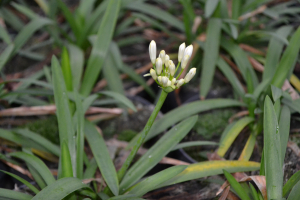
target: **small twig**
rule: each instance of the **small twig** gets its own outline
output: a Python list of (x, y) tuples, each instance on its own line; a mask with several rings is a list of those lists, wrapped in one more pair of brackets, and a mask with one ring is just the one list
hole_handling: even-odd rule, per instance
[(248, 55), (248, 60), (249, 60), (253, 68), (259, 72), (263, 72), (264, 70), (264, 66), (255, 59), (249, 56)]
[[(128, 92), (128, 93), (130, 96), (134, 96), (143, 91), (145, 89), (142, 85), (137, 87), (131, 88)], [(153, 81), (155, 80), (151, 78), (149, 79), (148, 79), (146, 83), (147, 83), (148, 86), (152, 85), (155, 81)]]
[(231, 117), (230, 118), (228, 121), (230, 123), (232, 123), (234, 119), (244, 116), (249, 114), (249, 111), (247, 110), (243, 111), (242, 111), (235, 114)]
[(239, 17), (239, 21), (243, 21), (244, 20), (252, 17), (263, 12), (267, 9), (267, 6), (265, 5), (263, 5), (261, 6), (255, 10), (251, 12), (245, 14)]
[(255, 54), (264, 56), (265, 54), (265, 53), (259, 50), (254, 48), (254, 47), (244, 44), (239, 44), (240, 47), (244, 50)]

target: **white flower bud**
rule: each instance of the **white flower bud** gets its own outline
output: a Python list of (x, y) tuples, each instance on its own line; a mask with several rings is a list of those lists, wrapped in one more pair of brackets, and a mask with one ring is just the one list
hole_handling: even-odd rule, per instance
[(162, 60), (163, 64), (165, 63), (165, 58), (166, 54), (164, 50), (160, 50), (162, 51), (160, 52), (159, 56)]
[(169, 64), (169, 69), (171, 76), (174, 76), (175, 72), (175, 66), (173, 62), (170, 66)]
[(154, 69), (151, 69), (150, 72), (151, 75), (154, 80), (158, 79), (157, 78), (157, 77), (156, 73)]
[(189, 45), (189, 46), (185, 48), (184, 54), (183, 57), (186, 55), (190, 55), (188, 56), (191, 57), (193, 50), (193, 45)]
[(156, 69), (157, 75), (160, 75), (162, 71), (162, 59), (161, 58), (157, 58), (156, 61)]
[(183, 70), (185, 68), (189, 60), (190, 56), (189, 55), (185, 55), (182, 62), (181, 67)]
[(188, 75), (187, 73), (184, 79), (185, 83), (187, 83), (195, 76), (196, 72), (196, 68), (192, 68), (188, 73)]
[(176, 78), (173, 78), (172, 80), (172, 84), (173, 86), (176, 82)]
[(166, 66), (167, 68), (174, 63), (173, 62), (172, 60), (169, 60), (167, 65)]
[(168, 84), (168, 80), (169, 81), (168, 77), (164, 76), (162, 78), (162, 83), (165, 88)]
[(180, 79), (177, 84), (176, 86), (179, 88), (180, 87), (185, 83), (184, 79)]
[(179, 46), (178, 57), (178, 62), (181, 62), (182, 59), (185, 51), (185, 47), (186, 47), (185, 43), (183, 43)]
[(169, 55), (166, 54), (165, 56), (165, 60), (164, 63), (166, 67), (168, 64), (168, 62), (170, 59)]
[(159, 76), (157, 79), (160, 84), (162, 84), (162, 76)]
[(168, 80), (167, 85), (168, 87), (172, 85), (172, 84), (170, 80)]
[(156, 56), (156, 44), (154, 40), (153, 39), (150, 43), (149, 48), (149, 53), (152, 64), (155, 64)]

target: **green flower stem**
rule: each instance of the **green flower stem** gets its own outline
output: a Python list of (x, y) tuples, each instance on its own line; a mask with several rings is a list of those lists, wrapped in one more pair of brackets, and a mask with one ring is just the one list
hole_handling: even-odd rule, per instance
[(181, 63), (182, 62), (179, 62), (175, 70), (175, 75), (178, 70)]
[(153, 124), (164, 102), (166, 98), (168, 93), (163, 90), (161, 91), (160, 97), (152, 113), (139, 138), (136, 143), (133, 147), (130, 153), (130, 154), (121, 168), (118, 172), (118, 177), (120, 183), (123, 177), (124, 177), (125, 173), (130, 165), (138, 150), (141, 146), (143, 143)]
[(182, 73), (184, 69), (182, 69), (176, 78), (178, 81), (178, 79)]

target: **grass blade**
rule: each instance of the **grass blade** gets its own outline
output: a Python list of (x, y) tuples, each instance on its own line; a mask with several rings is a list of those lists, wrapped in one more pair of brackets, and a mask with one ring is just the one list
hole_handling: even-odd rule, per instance
[(83, 174), (83, 169), (84, 161), (83, 163), (84, 153), (84, 114), (82, 102), (80, 99), (79, 95), (76, 91), (75, 97), (76, 107), (76, 111), (75, 116), (77, 119), (77, 144), (76, 148), (77, 154), (76, 152), (77, 164), (77, 168), (76, 166), (77, 174), (77, 178), (82, 178)]
[(65, 140), (62, 144), (61, 149), (60, 164), (61, 162), (61, 173), (60, 178), (71, 177), (73, 177), (73, 172), (71, 159), (69, 150), (68, 145)]
[(111, 91), (102, 91), (97, 94), (102, 94), (113, 98), (117, 100), (121, 103), (128, 107), (129, 108), (136, 112), (137, 111), (134, 105), (133, 104), (128, 98), (121, 94)]
[(70, 194), (75, 191), (80, 189), (85, 188), (89, 189), (89, 185), (88, 187), (85, 183), (84, 185), (81, 180), (76, 178), (70, 177), (66, 177), (68, 178), (63, 178), (58, 180), (45, 188), (34, 197), (33, 196), (32, 200), (45, 200), (43, 199), (52, 200), (58, 200), (63, 199)]
[(8, 189), (6, 189), (0, 188), (0, 197), (1, 199), (18, 200), (31, 200), (32, 198), (32, 196), (28, 194), (26, 194), (19, 192)]
[(219, 2), (219, 0), (208, 0), (210, 1), (206, 1), (205, 6), (205, 11), (204, 11), (205, 13), (205, 17), (208, 18), (213, 14), (216, 9)]
[(17, 158), (23, 160), (35, 169), (42, 177), (46, 183), (48, 185), (49, 185), (55, 182), (55, 180), (52, 174), (48, 168), (44, 163), (44, 162), (35, 156), (31, 155), (27, 153), (21, 152), (12, 152), (14, 153), (10, 153), (9, 155)]
[(110, 0), (101, 23), (100, 27), (98, 31), (96, 43), (93, 47), (90, 57), (88, 61), (87, 68), (84, 75), (81, 88), (80, 89), (80, 93), (87, 97), (91, 92), (94, 85), (99, 75), (107, 53), (110, 45), (118, 15), (121, 1), (115, 0)]
[(223, 138), (221, 142), (220, 143), (219, 148), (217, 152), (218, 155), (222, 157), (223, 157), (238, 135), (247, 125), (254, 121), (254, 119), (250, 117), (244, 117), (235, 123), (227, 133), (226, 136), (222, 137)]
[(10, 37), (6, 29), (1, 25), (0, 26), (0, 37), (6, 44), (10, 44), (12, 42)]
[[(274, 36), (273, 35), (269, 43), (266, 58), (266, 62), (264, 67), (263, 76), (263, 81), (267, 79), (271, 79), (274, 75), (276, 71), (280, 57), (284, 44), (284, 43), (280, 41)], [(280, 35), (285, 38), (288, 36), (292, 29), (292, 26), (283, 26), (276, 31), (276, 34)]]
[(157, 173), (156, 174), (152, 176), (147, 178), (139, 183), (138, 183), (131, 188), (129, 190), (128, 194), (132, 194), (138, 197), (140, 197), (147, 193), (155, 188), (155, 186), (159, 185), (182, 172), (186, 167), (187, 166), (174, 166), (167, 169)]
[(300, 193), (300, 181), (298, 181), (296, 185), (295, 185), (291, 191), (287, 200), (295, 200), (299, 199)]
[(132, 185), (146, 174), (150, 170), (166, 155), (173, 149), (176, 144), (182, 140), (185, 136), (192, 128), (196, 122), (199, 116), (193, 116), (183, 121), (174, 127), (169, 131), (157, 142), (128, 170), (120, 184), (120, 191), (124, 191), (128, 189)]
[(289, 109), (288, 107), (284, 105), (281, 110), (279, 122), (279, 131), (280, 135), (281, 149), (281, 161), (282, 161), (281, 165), (285, 164), (284, 163), (284, 160), (286, 152), (287, 145), (289, 137), (290, 123), (291, 118), (291, 114)]
[(203, 60), (201, 77), (200, 88), (200, 94), (201, 98), (205, 98), (207, 94), (209, 91), (211, 84), (212, 83), (215, 70), (215, 67), (218, 60), (221, 31), (221, 26), (222, 22), (221, 19), (215, 18), (213, 18), (209, 20), (207, 29), (206, 34), (207, 35), (205, 45), (204, 56)]
[(237, 180), (229, 173), (225, 170), (223, 170), (223, 172), (227, 180), (230, 184), (230, 185), (241, 199), (244, 200), (250, 200), (249, 196), (247, 194), (243, 188)]
[(118, 195), (119, 191), (119, 186), (117, 174), (115, 168), (111, 159), (109, 155), (109, 153), (104, 140), (100, 134), (98, 132), (95, 127), (91, 122), (85, 121), (85, 126), (84, 131), (89, 144), (93, 153), (94, 157), (97, 162), (98, 166), (105, 181), (110, 189), (113, 193), (114, 195)]
[(66, 48), (67, 47), (63, 47), (61, 57), (62, 55), (61, 62), (61, 67), (65, 83), (67, 91), (73, 91), (73, 85), (72, 76), (71, 67), (70, 63), (69, 54)]
[(297, 60), (300, 47), (300, 43), (298, 42), (300, 39), (300, 26), (295, 33), (293, 35), (289, 42), (289, 44), (284, 52), (284, 53), (280, 61), (277, 69), (274, 76), (273, 75), (272, 83), (270, 83), (279, 88), (281, 88), (284, 82), (288, 77), (289, 72), (294, 68), (296, 60)]
[(296, 173), (292, 175), (288, 181), (286, 183), (283, 188), (283, 197), (287, 198), (285, 197), (287, 197), (289, 193), (292, 189), (300, 180), (300, 171), (297, 171)]
[(78, 90), (80, 87), (81, 79), (83, 74), (84, 60), (84, 54), (82, 50), (76, 46), (69, 43), (67, 47), (69, 52), (70, 58), (70, 64), (72, 73), (73, 87)]
[(12, 177), (19, 181), (25, 185), (36, 194), (39, 193), (39, 190), (30, 183), (24, 179), (16, 175), (9, 172), (8, 172), (1, 170), (0, 170), (1, 172), (7, 174)]
[(1, 18), (2, 16), (4, 20), (4, 21), (8, 23), (11, 27), (17, 31), (21, 31), (22, 30), (24, 26), (24, 22), (17, 17), (17, 15), (16, 15), (11, 11), (10, 10), (3, 7), (2, 6), (2, 10), (1, 8), (0, 10), (2, 14)]
[(248, 161), (204, 161), (206, 162), (201, 162), (189, 165), (185, 170), (173, 178), (155, 188), (157, 188), (182, 182), (196, 179), (215, 175), (222, 174), (224, 169), (230, 173), (240, 172), (245, 171), (254, 171), (259, 169), (260, 165), (260, 163)]
[(191, 142), (185, 142), (177, 144), (172, 150), (172, 151), (183, 148), (195, 146), (210, 145), (218, 145), (218, 143), (209, 141), (193, 141)]
[[(155, 121), (152, 127), (145, 140), (146, 141), (147, 141), (165, 130), (171, 126), (186, 118), (198, 113), (213, 109), (220, 108), (242, 106), (246, 106), (242, 103), (234, 100), (226, 99), (212, 99), (214, 100), (196, 101), (179, 107), (169, 112), (157, 121)], [(132, 146), (136, 141), (140, 134), (140, 133), (129, 143), (128, 148), (132, 147)]]
[(13, 52), (14, 48), (14, 44), (10, 44), (10, 46), (9, 44), (1, 54), (0, 57), (0, 72), (4, 66), (11, 56)]
[(267, 95), (264, 104), (264, 148), (265, 168), (267, 187), (267, 193), (268, 199), (282, 199), (282, 190), (283, 178), (281, 160), (281, 150), (280, 137), (277, 118), (271, 99)]
[(143, 12), (141, 13), (147, 14), (153, 17), (163, 21), (171, 25), (181, 31), (184, 31), (184, 27), (181, 21), (176, 18), (172, 15), (154, 6), (140, 2), (136, 1), (126, 5), (126, 7), (127, 9)]
[(234, 89), (239, 95), (240, 97), (244, 97), (245, 93), (245, 92), (242, 85), (237, 77), (229, 65), (220, 57), (219, 58), (217, 62), (217, 65), (218, 67), (226, 77), (227, 79), (230, 83)]
[[(67, 92), (61, 69), (58, 61), (56, 57), (54, 55), (52, 58), (52, 76), (53, 80), (52, 81), (54, 89), (54, 94), (57, 110), (56, 115), (57, 115), (59, 130), (60, 146), (62, 147), (64, 142), (66, 142), (68, 146), (71, 158), (73, 171), (75, 177), (76, 167), (76, 159), (75, 140), (74, 138), (75, 136), (73, 128), (73, 124), (69, 106), (69, 100), (67, 94)], [(66, 169), (62, 169), (62, 171), (68, 170)]]

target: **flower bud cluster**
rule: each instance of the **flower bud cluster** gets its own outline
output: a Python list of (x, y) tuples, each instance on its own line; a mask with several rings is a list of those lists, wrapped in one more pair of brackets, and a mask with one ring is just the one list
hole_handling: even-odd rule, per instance
[[(184, 42), (179, 46), (178, 57), (178, 63), (177, 68), (168, 55), (166, 54), (164, 50), (161, 51), (158, 58), (156, 58), (156, 43), (152, 40), (149, 46), (149, 51), (150, 59), (153, 65), (153, 69), (150, 69), (150, 74), (155, 81), (164, 89), (170, 92), (178, 88), (187, 83), (195, 76), (196, 72), (196, 68), (192, 68), (186, 75), (184, 79), (177, 80), (180, 76), (184, 69), (187, 65), (189, 60), (192, 55), (193, 49), (192, 44), (187, 47)], [(179, 69), (181, 63), (181, 68), (179, 74), (175, 78), (176, 73)]]

